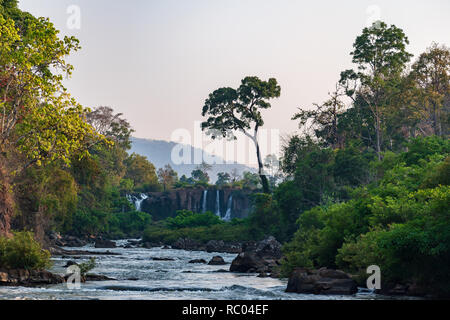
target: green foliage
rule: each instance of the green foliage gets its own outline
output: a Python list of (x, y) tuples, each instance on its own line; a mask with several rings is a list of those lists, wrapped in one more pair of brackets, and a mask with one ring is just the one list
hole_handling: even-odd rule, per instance
[(176, 217), (172, 218), (166, 218), (166, 224), (169, 229), (176, 229), (198, 227), (208, 227), (214, 225), (224, 223), (219, 217), (214, 214), (210, 212), (200, 213), (194, 213), (191, 211), (186, 210), (177, 211)]
[(134, 187), (143, 191), (148, 192), (154, 191), (158, 191), (160, 187), (158, 181), (158, 179), (154, 165), (147, 160), (147, 158), (133, 153), (125, 161), (126, 169), (126, 173), (124, 178), (133, 181)]
[(237, 220), (227, 223), (214, 224), (208, 227), (198, 227), (175, 229), (169, 229), (165, 226), (164, 222), (156, 223), (145, 230), (143, 237), (143, 241), (146, 242), (172, 244), (180, 238), (189, 238), (198, 241), (202, 243), (206, 243), (211, 240), (222, 240), (228, 242), (255, 240), (259, 240), (248, 233), (248, 222), (235, 219)]
[(109, 229), (109, 233), (115, 237), (140, 237), (145, 229), (151, 224), (152, 220), (150, 214), (143, 212), (132, 211), (130, 212), (126, 212), (114, 213), (110, 215), (108, 219)]
[(174, 171), (172, 167), (168, 164), (162, 168), (158, 169), (157, 173), (160, 184), (163, 186), (163, 191), (165, 191), (169, 190), (177, 183), (178, 179), (178, 175), (176, 171)]
[(47, 18), (28, 19), (26, 29), (18, 30), (13, 20), (0, 16), (0, 79), (5, 85), (0, 86), (0, 95), (5, 98), (1, 104), (3, 110), (0, 116), (2, 147), (8, 144), (13, 146), (30, 161), (24, 165), (25, 169), (31, 164), (41, 165), (45, 161), (52, 161), (60, 159), (69, 164), (72, 153), (87, 154), (86, 145), (88, 140), (101, 138), (85, 120), (87, 110), (83, 109), (67, 92), (63, 85), (63, 73), (70, 77), (73, 67), (65, 61), (65, 56), (79, 49), (78, 40), (72, 37), (58, 38), (58, 32)]
[(421, 159), (426, 160), (432, 155), (437, 154), (445, 154), (450, 153), (450, 141), (447, 139), (443, 139), (436, 136), (430, 136), (428, 137), (419, 137), (411, 140), (407, 145), (408, 151), (402, 154), (402, 160), (408, 165), (420, 164), (419, 163)]
[(425, 287), (431, 287), (444, 294), (448, 294), (450, 283), (448, 272), (450, 252), (450, 223), (448, 205), (450, 201), (450, 189), (448, 185), (448, 150), (443, 147), (447, 142), (433, 136), (432, 138), (412, 140), (406, 152), (386, 157), (376, 168), (383, 168), (381, 179), (363, 187), (359, 187), (350, 192), (350, 200), (340, 203), (317, 206), (301, 214), (297, 220), (298, 229), (292, 240), (283, 247), (287, 258), (282, 267), (283, 273), (288, 276), (294, 267), (339, 267), (349, 272), (363, 276), (367, 267), (372, 264), (379, 265), (383, 271), (383, 281), (394, 283), (414, 282)]
[(195, 169), (197, 170), (193, 170), (191, 174), (192, 178), (194, 181), (194, 183), (199, 183), (197, 182), (208, 184), (210, 179), (208, 174), (200, 169)]
[(51, 267), (50, 254), (48, 251), (42, 249), (41, 245), (36, 241), (35, 241), (31, 232), (15, 232), (12, 238), (6, 238), (0, 237), (0, 267), (4, 267), (14, 269), (40, 270)]
[(399, 199), (402, 204), (389, 208), (393, 215), (400, 214), (405, 211), (409, 212), (410, 217), (402, 223), (395, 223), (382, 227), (377, 228), (372, 231), (362, 235), (354, 241), (350, 241), (344, 244), (337, 255), (336, 260), (339, 266), (353, 272), (361, 272), (369, 265), (375, 264), (381, 267), (385, 281), (398, 282), (404, 282), (408, 281), (415, 282), (425, 287), (432, 287), (440, 293), (449, 295), (450, 291), (450, 277), (448, 273), (450, 266), (450, 212), (447, 207), (450, 202), (450, 189), (447, 185), (431, 189), (424, 189), (411, 194), (405, 199)]
[(218, 186), (222, 186), (230, 184), (231, 180), (231, 177), (229, 173), (220, 172), (217, 174), (217, 178), (216, 185)]
[(91, 257), (88, 262), (82, 263), (81, 262), (78, 266), (80, 270), (80, 275), (83, 276), (84, 276), (90, 271), (96, 267), (96, 259), (92, 257)]

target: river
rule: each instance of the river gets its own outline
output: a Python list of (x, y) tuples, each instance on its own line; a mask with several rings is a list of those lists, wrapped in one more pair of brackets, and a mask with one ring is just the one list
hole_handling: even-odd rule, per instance
[[(68, 289), (65, 284), (51, 285), (40, 288), (8, 287), (0, 287), (0, 299), (5, 299), (86, 300), (139, 300), (143, 299), (150, 300), (207, 300), (211, 299), (228, 300), (265, 300), (280, 299), (284, 300), (353, 299), (382, 299), (384, 297), (365, 292), (361, 292), (353, 296), (332, 296), (306, 295), (284, 292), (288, 280), (268, 278), (259, 278), (254, 274), (240, 274), (228, 272), (229, 266), (237, 254), (213, 253), (155, 248), (150, 249), (140, 248), (127, 248), (119, 247), (107, 250), (121, 255), (100, 255), (96, 256), (97, 267), (90, 272), (103, 275), (116, 279), (115, 281), (90, 282), (82, 283), (80, 289)], [(53, 258), (54, 265), (50, 271), (61, 274), (66, 273), (64, 267), (68, 260), (74, 260), (79, 263), (87, 261), (89, 256), (82, 256), (78, 259), (57, 257)], [(209, 261), (214, 255), (221, 255), (228, 264), (221, 266), (212, 266), (205, 264), (189, 264), (191, 259), (202, 259)], [(92, 251), (105, 251), (105, 249), (95, 249), (92, 244), (80, 249)], [(156, 261), (151, 258), (171, 258), (175, 261)], [(127, 240), (119, 240), (116, 245), (123, 246)], [(78, 250), (81, 248), (64, 248), (70, 250)]]

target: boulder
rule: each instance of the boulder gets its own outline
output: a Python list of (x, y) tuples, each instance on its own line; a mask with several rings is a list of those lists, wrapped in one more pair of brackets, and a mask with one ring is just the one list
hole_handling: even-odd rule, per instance
[(338, 295), (351, 295), (357, 293), (357, 284), (349, 275), (342, 271), (324, 268), (317, 270), (311, 270), (303, 268), (298, 268), (294, 270), (289, 279), (286, 292), (291, 292), (307, 294)]
[(274, 237), (269, 237), (259, 242), (249, 242), (243, 245), (242, 250), (243, 250), (233, 261), (230, 267), (230, 272), (253, 273), (272, 273), (277, 265), (279, 264), (278, 260), (282, 258), (281, 245)]
[(222, 257), (220, 256), (215, 256), (209, 261), (208, 265), (225, 265), (226, 263)]
[(77, 265), (75, 266), (79, 265), (75, 262), (71, 260), (69, 260), (64, 267), (67, 268), (73, 265)]
[(102, 239), (97, 239), (95, 242), (95, 248), (116, 248), (116, 243), (114, 241)]

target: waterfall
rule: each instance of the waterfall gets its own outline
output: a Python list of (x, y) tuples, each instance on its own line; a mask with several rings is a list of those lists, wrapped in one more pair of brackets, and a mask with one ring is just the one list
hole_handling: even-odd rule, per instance
[(219, 190), (217, 190), (216, 197), (216, 215), (219, 217), (221, 217), (220, 208), (220, 194)]
[(232, 206), (233, 200), (232, 201), (232, 196), (231, 194), (228, 200), (227, 209), (225, 217), (222, 219), (225, 221), (231, 221)]
[(126, 195), (126, 197), (130, 203), (131, 203), (135, 206), (135, 210), (137, 211), (141, 211), (141, 208), (142, 202), (148, 198), (148, 195), (147, 195), (143, 193), (140, 196), (140, 198), (137, 197), (132, 195)]
[(206, 190), (204, 190), (203, 195), (202, 211), (202, 213), (205, 213), (206, 212), (207, 200), (207, 195), (208, 191)]
[(136, 210), (137, 211), (141, 211), (141, 206), (142, 202), (148, 198), (148, 195), (144, 194), (141, 194), (141, 198), (136, 200), (135, 204)]

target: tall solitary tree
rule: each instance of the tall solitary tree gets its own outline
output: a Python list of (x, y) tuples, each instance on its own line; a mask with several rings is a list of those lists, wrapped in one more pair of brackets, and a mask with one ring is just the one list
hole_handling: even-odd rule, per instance
[(401, 74), (412, 55), (406, 51), (406, 46), (410, 43), (402, 29), (398, 28), (394, 25), (389, 26), (383, 22), (378, 21), (368, 28), (364, 28), (362, 34), (357, 37), (353, 46), (354, 50), (351, 54), (353, 58), (353, 63), (357, 64), (357, 71), (349, 70), (342, 72), (340, 82), (346, 89), (347, 94), (356, 102), (357, 97), (361, 98), (368, 105), (374, 118), (375, 134), (375, 148), (380, 160), (383, 139), (382, 134), (384, 123), (384, 119), (389, 103), (401, 78)]
[(206, 131), (210, 135), (212, 139), (230, 137), (236, 139), (234, 132), (239, 131), (246, 135), (254, 144), (256, 149), (259, 171), (264, 193), (270, 193), (268, 180), (264, 173), (264, 167), (258, 140), (258, 131), (264, 124), (260, 110), (271, 108), (270, 99), (279, 97), (281, 93), (281, 89), (276, 79), (271, 78), (267, 81), (263, 81), (256, 77), (247, 77), (243, 79), (239, 88), (235, 89), (228, 87), (220, 88), (210, 94), (203, 108), (202, 115), (208, 119), (202, 123), (202, 130)]

